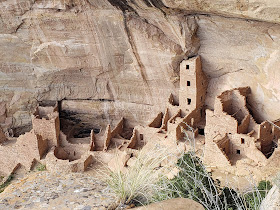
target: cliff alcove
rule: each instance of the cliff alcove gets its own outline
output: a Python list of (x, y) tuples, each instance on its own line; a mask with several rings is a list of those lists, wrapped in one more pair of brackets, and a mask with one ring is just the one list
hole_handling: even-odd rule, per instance
[[(208, 165), (215, 164), (216, 158), (222, 158), (217, 167), (228, 167), (231, 174), (235, 172), (235, 163), (242, 157), (254, 159), (249, 149), (259, 155), (254, 164), (275, 168), (278, 151), (278, 130), (269, 123), (279, 124), (280, 82), (279, 66), (280, 58), (280, 4), (275, 0), (229, 1), (217, 0), (68, 0), (2, 0), (0, 4), (0, 140), (0, 152), (6, 154), (5, 144), (11, 146), (12, 151), (22, 153), (16, 146), (22, 143), (15, 138), (23, 139), (28, 137), (36, 142), (30, 146), (30, 151), (40, 147), (35, 159), (41, 159), (46, 153), (50, 161), (49, 167), (57, 170), (82, 171), (92, 162), (92, 152), (101, 158), (111, 159), (110, 149), (118, 148), (122, 151), (129, 151), (124, 157), (136, 154), (135, 150), (144, 147), (149, 137), (165, 138), (180, 142), (183, 135), (178, 126), (185, 122), (193, 126), (200, 143), (208, 149)], [(15, 169), (18, 163), (16, 158), (4, 173), (1, 168), (11, 155), (0, 161), (0, 174), (6, 175)], [(40, 129), (43, 121), (49, 123), (54, 129), (45, 133), (51, 135), (46, 143)], [(212, 132), (207, 120), (221, 127)], [(29, 158), (23, 165), (27, 168), (31, 167), (33, 159)], [(217, 119), (228, 120), (229, 125), (216, 123)], [(211, 151), (217, 151), (218, 156), (212, 159)], [(250, 88), (250, 94), (244, 93), (242, 88)], [(50, 108), (50, 113), (41, 112)], [(244, 176), (245, 171), (238, 173)], [(183, 69), (189, 73), (182, 73)]]

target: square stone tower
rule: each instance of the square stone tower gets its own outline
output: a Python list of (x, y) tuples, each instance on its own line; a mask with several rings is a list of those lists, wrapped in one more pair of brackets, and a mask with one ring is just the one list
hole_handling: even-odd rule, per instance
[(179, 101), (179, 105), (183, 112), (189, 113), (196, 109), (200, 109), (204, 105), (206, 94), (208, 82), (207, 83), (207, 78), (203, 71), (202, 70), (201, 65), (201, 61), (200, 56), (196, 56), (187, 60), (183, 60), (180, 65), (180, 80)]

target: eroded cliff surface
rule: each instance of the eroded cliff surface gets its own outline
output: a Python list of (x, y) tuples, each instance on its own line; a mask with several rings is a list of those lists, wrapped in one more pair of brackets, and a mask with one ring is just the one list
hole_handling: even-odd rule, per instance
[[(135, 1), (117, 0), (37, 0), (19, 0), (15, 1), (8, 0), (0, 2), (0, 108), (0, 123), (9, 123), (17, 135), (30, 127), (30, 111), (37, 105), (38, 101), (49, 100), (61, 100), (61, 107), (66, 119), (75, 122), (83, 122), (92, 127), (98, 127), (118, 121), (122, 116), (126, 117), (132, 125), (146, 123), (160, 111), (164, 110), (167, 99), (170, 93), (177, 95), (179, 82), (178, 67), (182, 60), (198, 54), (202, 57), (203, 69), (210, 79), (207, 100), (207, 106), (212, 109), (214, 97), (226, 89), (242, 86), (251, 86), (253, 95), (252, 104), (257, 116), (261, 119), (279, 119), (280, 112), (277, 107), (280, 97), (278, 90), (279, 79), (277, 66), (279, 53), (279, 6), (277, 1), (213, 1), (177, 1), (139, 0)], [(4, 119), (11, 116), (10, 120)]]

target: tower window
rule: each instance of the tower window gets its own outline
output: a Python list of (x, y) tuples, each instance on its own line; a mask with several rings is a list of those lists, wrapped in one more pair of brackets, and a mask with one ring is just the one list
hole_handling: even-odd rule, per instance
[(190, 86), (190, 81), (187, 81), (187, 86)]
[(191, 99), (189, 98), (187, 98), (187, 102), (189, 106), (191, 103)]
[(186, 70), (189, 70), (189, 65), (186, 65)]
[(245, 139), (243, 138), (241, 138), (241, 144), (245, 144)]
[(140, 134), (140, 140), (143, 140), (143, 134)]
[(198, 134), (203, 135), (205, 135), (204, 129), (202, 128), (200, 129), (198, 129)]
[(236, 154), (240, 154), (240, 150), (236, 150)]

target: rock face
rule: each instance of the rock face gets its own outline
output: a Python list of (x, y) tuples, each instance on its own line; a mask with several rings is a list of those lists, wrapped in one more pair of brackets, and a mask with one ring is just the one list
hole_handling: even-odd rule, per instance
[(209, 88), (206, 102), (209, 108), (213, 108), (214, 97), (225, 90), (241, 86), (250, 86), (253, 94), (251, 101), (257, 118), (261, 120), (268, 118), (272, 120), (279, 118), (280, 112), (277, 106), (280, 100), (278, 71), (279, 43), (279, 15), (279, 4), (275, 1), (234, 1), (226, 2), (219, 0), (194, 1), (178, 0), (151, 1), (101, 0), (41, 0), (37, 1), (27, 0), (5, 0), (0, 3), (0, 101), (4, 111), (0, 111), (0, 125), (12, 128), (16, 136), (31, 128), (30, 111), (37, 105), (38, 101), (50, 100), (61, 101), (62, 121), (71, 125), (81, 121), (85, 127), (99, 129), (108, 123), (114, 124), (123, 116), (128, 119), (129, 126), (146, 123), (160, 111), (164, 111), (165, 102), (171, 92), (178, 96), (179, 84), (179, 63), (184, 59), (200, 54), (202, 59), (204, 71), (209, 77)]
[(164, 6), (169, 8), (185, 10), (189, 12), (196, 13), (204, 13), (217, 14), (225, 16), (229, 16), (241, 18), (261, 20), (262, 21), (273, 22), (280, 23), (279, 12), (280, 5), (278, 1), (274, 0), (229, 0), (225, 1), (221, 0), (163, 0), (162, 2), (166, 5)]
[(40, 172), (31, 172), (28, 177), (23, 178), (11, 184), (0, 196), (1, 201), (0, 206), (1, 209), (71, 209), (99, 209), (106, 210), (114, 201), (114, 196), (109, 191), (105, 183), (93, 177), (89, 174), (77, 174), (70, 173), (66, 175), (64, 174), (53, 174), (46, 171)]
[(252, 96), (248, 101), (254, 111), (254, 116), (258, 121), (266, 119), (273, 120), (279, 118), (279, 113), (276, 108), (280, 98), (278, 88), (280, 79), (278, 75), (279, 49), (280, 28), (278, 24), (264, 23), (252, 21), (246, 21), (238, 19), (231, 19), (214, 16), (211, 17), (199, 16), (198, 19), (199, 28), (198, 35), (201, 41), (201, 46), (199, 52), (202, 58), (203, 68), (204, 72), (211, 78), (209, 82), (207, 104), (213, 108), (214, 96), (228, 89), (244, 86), (250, 86), (252, 92)]

